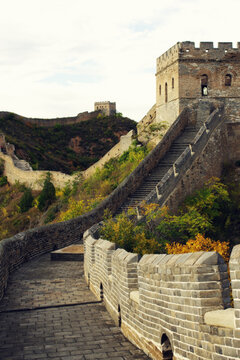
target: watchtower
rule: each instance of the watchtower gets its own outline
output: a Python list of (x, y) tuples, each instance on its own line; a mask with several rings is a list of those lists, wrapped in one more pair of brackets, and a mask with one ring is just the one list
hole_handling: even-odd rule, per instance
[(107, 101), (103, 101), (101, 102), (95, 102), (94, 105), (94, 110), (100, 110), (102, 114), (108, 116), (116, 114), (116, 103), (114, 102)]
[(190, 104), (193, 100), (200, 99), (225, 99), (225, 102), (229, 102), (234, 107), (236, 117), (240, 118), (240, 42), (237, 43), (237, 48), (233, 48), (231, 42), (219, 42), (217, 48), (213, 48), (213, 42), (201, 42), (199, 48), (195, 47), (195, 42), (185, 41), (187, 42), (179, 42), (162, 55), (157, 59), (156, 74), (156, 122), (167, 121), (172, 124), (185, 106)]

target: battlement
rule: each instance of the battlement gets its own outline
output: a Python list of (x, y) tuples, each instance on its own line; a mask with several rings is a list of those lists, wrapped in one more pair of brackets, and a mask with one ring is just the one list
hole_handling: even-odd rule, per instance
[(113, 115), (116, 113), (116, 102), (104, 101), (100, 101), (102, 102), (95, 102), (94, 105), (94, 110), (97, 111), (101, 111), (101, 113), (108, 116)]
[[(229, 307), (230, 297), (227, 267), (220, 255), (214, 252), (199, 252), (174, 255), (158, 254), (144, 255), (139, 261), (139, 256), (116, 247), (113, 243), (95, 237), (96, 227), (84, 232), (84, 268), (85, 278), (90, 288), (99, 299), (103, 301), (107, 309), (126, 337), (147, 353), (153, 359), (197, 359), (200, 355), (202, 359), (230, 359), (239, 358), (240, 353), (239, 342), (239, 279), (240, 245), (234, 248), (230, 263), (230, 269), (233, 291), (234, 309)], [(230, 346), (222, 340), (228, 338)], [(216, 357), (222, 353), (225, 357)], [(220, 320), (216, 319), (216, 313)]]
[(95, 102), (94, 105), (116, 105), (116, 102), (105, 101), (101, 101), (99, 102)]
[(200, 42), (200, 47), (195, 47), (195, 43), (190, 41), (183, 42), (179, 42), (172, 47), (159, 57), (157, 59), (157, 73), (161, 71), (171, 64), (177, 60), (192, 59), (196, 59), (204, 61), (208, 60), (215, 61), (219, 60), (226, 61), (234, 61), (236, 57), (239, 62), (240, 48), (240, 42), (237, 43), (237, 47), (234, 49), (232, 42), (219, 42), (217, 48), (214, 48), (213, 42)]

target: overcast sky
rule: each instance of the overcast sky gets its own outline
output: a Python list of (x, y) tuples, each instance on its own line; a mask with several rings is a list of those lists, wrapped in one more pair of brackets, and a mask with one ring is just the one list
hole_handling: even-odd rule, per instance
[(73, 116), (83, 111), (93, 111), (94, 101), (116, 101), (118, 111), (135, 120), (139, 121), (155, 102), (155, 59), (177, 42), (189, 40), (194, 41), (198, 47), (200, 41), (214, 41), (215, 47), (218, 41), (232, 41), (235, 47), (240, 38), (240, 0), (186, 0), (54, 0), (0, 0), (0, 111), (11, 111), (25, 116), (46, 118), (50, 117)]

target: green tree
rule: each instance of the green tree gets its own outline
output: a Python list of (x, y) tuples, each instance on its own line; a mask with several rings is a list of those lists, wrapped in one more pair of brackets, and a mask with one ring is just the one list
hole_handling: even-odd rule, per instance
[(56, 198), (56, 193), (55, 188), (52, 182), (51, 181), (51, 174), (48, 172), (45, 179), (42, 191), (41, 192), (38, 199), (38, 207), (40, 211), (43, 211), (48, 208), (48, 207)]
[(30, 188), (26, 188), (20, 200), (19, 206), (20, 208), (20, 212), (23, 213), (29, 210), (32, 206), (34, 198), (33, 199), (32, 193)]
[(6, 185), (7, 183), (7, 176), (1, 176), (0, 179), (0, 187)]

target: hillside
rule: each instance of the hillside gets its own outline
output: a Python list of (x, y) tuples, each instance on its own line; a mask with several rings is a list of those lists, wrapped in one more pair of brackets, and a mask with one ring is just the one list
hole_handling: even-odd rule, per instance
[(69, 174), (77, 170), (84, 170), (97, 161), (119, 141), (121, 135), (125, 134), (132, 129), (136, 129), (136, 123), (128, 118), (115, 116), (105, 117), (101, 116), (72, 125), (63, 125), (57, 124), (53, 127), (37, 127), (30, 123), (23, 122), (21, 119), (27, 120), (13, 113), (5, 112), (0, 112), (0, 132), (4, 133), (8, 142), (15, 145), (16, 151), (16, 155), (21, 159), (28, 161), (34, 170), (51, 170), (60, 171)]
[[(111, 159), (106, 163), (102, 169), (97, 169), (94, 174), (87, 179), (78, 178), (72, 185), (68, 184), (62, 189), (57, 189), (51, 201), (49, 189), (44, 197), (43, 206), (39, 206), (41, 202), (40, 198), (43, 191), (32, 191), (21, 184), (17, 182), (13, 185), (7, 184), (7, 178), (3, 175), (4, 163), (0, 158), (0, 240), (4, 238), (9, 237), (17, 233), (39, 225), (67, 220), (80, 215), (94, 208), (120, 184), (137, 166), (148, 153), (147, 147), (139, 147), (135, 142), (129, 150), (123, 153), (120, 157)], [(33, 193), (29, 203), (29, 198), (23, 201), (27, 191)], [(44, 178), (41, 186), (44, 187)], [(21, 207), (21, 201), (25, 204)]]

